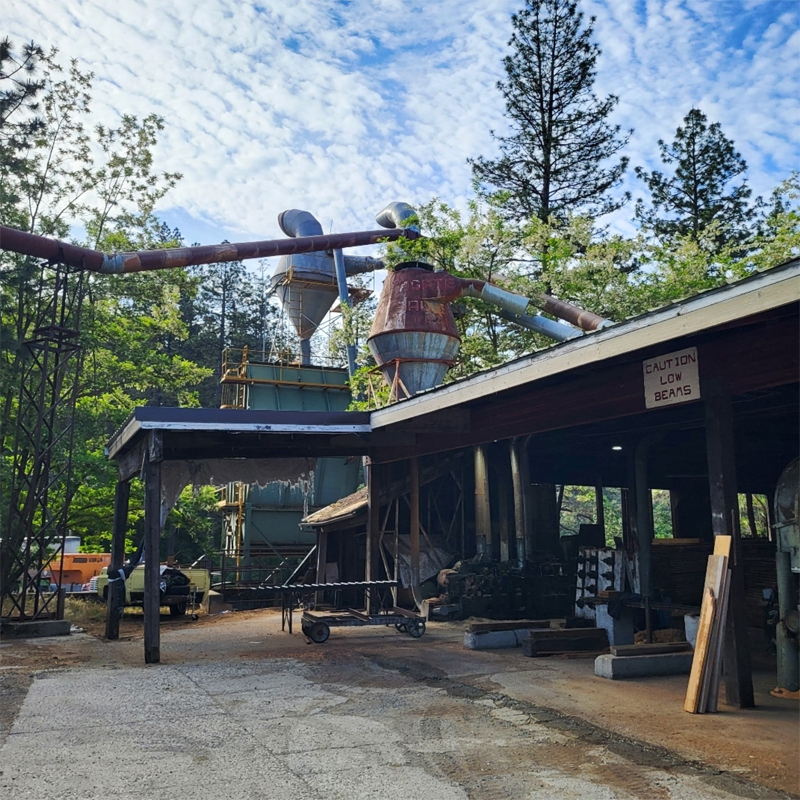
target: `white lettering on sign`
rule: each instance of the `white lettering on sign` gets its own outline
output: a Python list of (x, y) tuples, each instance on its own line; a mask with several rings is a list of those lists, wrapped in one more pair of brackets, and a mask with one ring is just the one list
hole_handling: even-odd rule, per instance
[(646, 409), (655, 408), (700, 399), (700, 393), (697, 348), (693, 347), (643, 361), (644, 390)]

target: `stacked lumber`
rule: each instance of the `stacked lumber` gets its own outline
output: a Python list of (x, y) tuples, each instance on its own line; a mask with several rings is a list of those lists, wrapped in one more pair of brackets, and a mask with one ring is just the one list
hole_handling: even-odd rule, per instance
[(646, 655), (663, 654), (678, 652), (686, 652), (692, 649), (690, 643), (685, 641), (681, 642), (653, 643), (645, 643), (629, 645), (619, 645), (610, 647), (612, 655), (625, 657)]
[(608, 652), (609, 644), (606, 629), (600, 628), (583, 627), (579, 628), (543, 630), (532, 630), (529, 639), (523, 642), (523, 655), (530, 657), (549, 656), (573, 654), (577, 652), (589, 652), (595, 654)]
[(730, 572), (728, 568), (731, 540), (730, 536), (715, 536), (714, 554), (708, 557), (697, 637), (691, 671), (683, 710), (692, 713), (716, 712), (718, 705), (719, 680), (730, 585)]
[(777, 582), (776, 567), (776, 544), (764, 538), (754, 539), (743, 538), (741, 541), (744, 585), (745, 607), (749, 624), (760, 628), (764, 622), (764, 607), (763, 590), (775, 587)]
[(699, 605), (702, 599), (704, 577), (707, 557), (712, 551), (711, 543), (701, 542), (697, 539), (654, 539), (652, 543), (652, 566), (655, 585), (661, 590), (663, 596), (670, 598), (671, 602), (676, 604)]

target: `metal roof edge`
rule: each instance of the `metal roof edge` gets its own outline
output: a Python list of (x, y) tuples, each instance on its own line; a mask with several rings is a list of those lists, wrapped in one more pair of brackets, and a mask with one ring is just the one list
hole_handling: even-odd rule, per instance
[[(576, 339), (570, 340), (446, 385), (435, 388), (387, 407), (372, 412), (371, 421), (373, 430), (409, 419), (427, 411), (440, 410), (580, 366), (638, 350), (656, 343), (695, 333), (751, 315), (800, 301), (800, 258), (795, 258), (782, 265), (726, 286), (720, 287), (638, 316)], [(719, 312), (711, 319), (702, 316), (710, 307)]]

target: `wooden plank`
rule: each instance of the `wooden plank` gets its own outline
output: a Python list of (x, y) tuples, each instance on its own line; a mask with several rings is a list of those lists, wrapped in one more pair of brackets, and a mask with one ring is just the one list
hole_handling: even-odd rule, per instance
[(712, 620), (713, 621), (715, 600), (711, 589), (705, 589), (702, 603), (700, 620), (691, 671), (684, 704), (684, 710), (690, 713), (698, 713), (699, 699), (702, 677), (708, 645)]
[(710, 671), (710, 681), (706, 709), (711, 713), (716, 713), (718, 709), (719, 689), (719, 684), (722, 667), (722, 654), (727, 620), (731, 581), (731, 572), (729, 568), (726, 572), (726, 578), (722, 592), (719, 615), (719, 634), (717, 638)]
[(672, 642), (668, 643), (660, 643), (625, 645), (611, 646), (611, 653), (616, 656), (635, 656), (657, 654), (664, 654), (676, 652), (686, 652), (692, 649), (689, 642)]
[[(718, 596), (719, 600), (709, 647), (709, 657), (707, 666), (704, 676), (700, 699), (701, 710), (715, 713), (718, 707), (719, 683), (729, 595), (731, 571), (727, 569), (723, 574)], [(729, 564), (733, 538), (729, 535), (716, 535), (714, 539), (714, 548), (713, 555), (725, 557)]]
[[(724, 635), (724, 629), (720, 625), (722, 601), (729, 571), (727, 567), (728, 563), (727, 557), (722, 555), (710, 556), (705, 588), (711, 588), (716, 599), (715, 614), (711, 624), (709, 636), (708, 650), (702, 676), (698, 704), (700, 713), (705, 713), (707, 708), (712, 676), (715, 665), (718, 670), (720, 662), (717, 653), (722, 650), (720, 640)], [(711, 574), (712, 560), (714, 558), (715, 572)]]
[(715, 621), (717, 601), (720, 597), (727, 571), (727, 557), (720, 555), (711, 555), (708, 559), (697, 638), (691, 672), (683, 709), (690, 713), (705, 713), (705, 705), (701, 705), (701, 698), (710, 650), (712, 643), (712, 633)]
[(469, 623), (469, 632), (475, 633), (501, 631), (529, 629), (533, 628), (547, 630), (551, 628), (551, 619), (544, 619), (542, 620), (528, 620), (504, 621), (473, 623)]
[(601, 629), (602, 636), (595, 635), (559, 640), (549, 639), (539, 640), (533, 637), (523, 642), (523, 653), (530, 657), (546, 655), (561, 655), (566, 653), (587, 651), (607, 653), (609, 651), (607, 635), (605, 630)]
[(593, 636), (607, 635), (605, 629), (594, 627), (582, 627), (580, 628), (558, 629), (546, 629), (536, 630), (531, 632), (531, 638), (535, 637), (541, 639), (563, 639), (578, 638), (588, 636)]

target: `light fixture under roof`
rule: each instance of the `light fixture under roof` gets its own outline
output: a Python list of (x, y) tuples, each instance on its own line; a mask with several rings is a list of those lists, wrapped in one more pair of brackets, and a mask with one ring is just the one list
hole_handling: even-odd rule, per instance
[(624, 448), (620, 445), (614, 445), (610, 448), (614, 451), (620, 451)]

